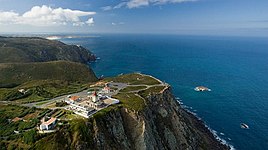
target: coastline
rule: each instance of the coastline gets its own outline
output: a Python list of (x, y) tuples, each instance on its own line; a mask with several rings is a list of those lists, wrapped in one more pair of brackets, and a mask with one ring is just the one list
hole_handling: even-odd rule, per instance
[(208, 135), (213, 136), (213, 138), (214, 138), (220, 143), (229, 147), (230, 150), (235, 150), (234, 146), (230, 144), (224, 139), (219, 136), (218, 137), (217, 131), (209, 127), (202, 118), (198, 116), (198, 114), (186, 108), (193, 108), (183, 104), (184, 103), (180, 101), (181, 99), (177, 97), (175, 97), (176, 102), (179, 104), (182, 109), (183, 110), (190, 116), (192, 120), (196, 121), (196, 127), (201, 128), (203, 128), (203, 130), (207, 130)]

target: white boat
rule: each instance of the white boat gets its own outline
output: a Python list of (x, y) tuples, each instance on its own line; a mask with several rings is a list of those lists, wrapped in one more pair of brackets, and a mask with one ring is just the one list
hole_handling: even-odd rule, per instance
[(243, 123), (242, 123), (241, 122), (240, 127), (244, 129), (249, 129), (249, 126), (247, 124)]

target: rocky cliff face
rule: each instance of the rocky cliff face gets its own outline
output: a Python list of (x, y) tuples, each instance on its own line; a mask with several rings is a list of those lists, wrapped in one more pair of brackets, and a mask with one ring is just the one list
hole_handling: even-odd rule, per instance
[(88, 138), (78, 137), (72, 137), (72, 139), (76, 139), (76, 141), (71, 140), (73, 148), (78, 149), (132, 149), (146, 150), (161, 149), (166, 149), (175, 150), (180, 149), (184, 150), (186, 149), (190, 150), (199, 149), (209, 149), (214, 150), (229, 149), (229, 147), (218, 142), (201, 121), (181, 108), (179, 104), (175, 100), (171, 92), (170, 87), (158, 94), (154, 95), (150, 95), (145, 99), (146, 107), (143, 111), (137, 112), (123, 108), (113, 109), (101, 117), (93, 118), (87, 123), (86, 123), (90, 130), (85, 131)]

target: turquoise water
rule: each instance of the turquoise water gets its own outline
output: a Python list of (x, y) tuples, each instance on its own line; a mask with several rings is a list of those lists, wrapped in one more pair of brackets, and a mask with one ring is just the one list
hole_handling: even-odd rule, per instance
[[(262, 38), (215, 37), (160, 35), (100, 35), (102, 36), (91, 38), (85, 38), (62, 39), (65, 43), (84, 45), (102, 59), (90, 65), (97, 75), (112, 76), (122, 73), (139, 72), (152, 75), (172, 85), (175, 96), (180, 98), (185, 105), (192, 111), (202, 118), (209, 127), (217, 132), (218, 136), (225, 140), (237, 149), (250, 150), (259, 150), (268, 149), (268, 39)], [(200, 85), (205, 85), (213, 90), (210, 92), (195, 92), (193, 88)], [(251, 129), (240, 129), (240, 122), (247, 123)]]

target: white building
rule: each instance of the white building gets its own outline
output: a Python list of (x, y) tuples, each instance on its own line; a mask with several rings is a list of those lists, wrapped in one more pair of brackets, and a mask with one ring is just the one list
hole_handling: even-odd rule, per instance
[(75, 113), (84, 117), (88, 118), (90, 114), (94, 112), (95, 111), (94, 108), (93, 108), (86, 106), (81, 105), (76, 103), (74, 104), (71, 103), (69, 109), (70, 109)]
[(53, 129), (56, 124), (57, 119), (52, 117), (52, 119), (51, 117), (48, 121), (44, 121), (44, 119), (43, 117), (42, 124), (40, 126), (40, 130), (49, 130)]
[(103, 93), (109, 93), (115, 91), (113, 90), (109, 87), (106, 85), (102, 90)]

